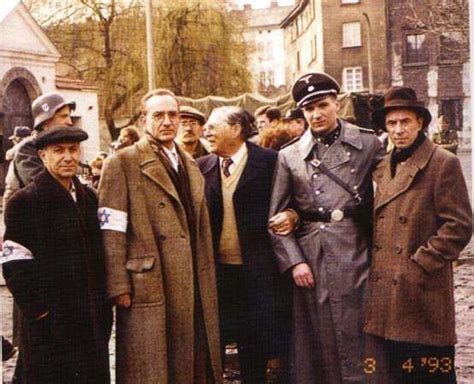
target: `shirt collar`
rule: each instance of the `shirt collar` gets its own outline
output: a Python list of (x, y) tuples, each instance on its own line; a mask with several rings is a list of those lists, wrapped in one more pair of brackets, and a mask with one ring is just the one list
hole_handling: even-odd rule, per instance
[[(232, 160), (232, 164), (235, 166), (237, 166), (246, 154), (247, 154), (248, 150), (246, 145), (244, 141), (239, 149), (234, 155), (230, 157)], [(219, 157), (220, 161), (220, 165), (222, 166), (222, 162), (224, 159), (223, 157)]]

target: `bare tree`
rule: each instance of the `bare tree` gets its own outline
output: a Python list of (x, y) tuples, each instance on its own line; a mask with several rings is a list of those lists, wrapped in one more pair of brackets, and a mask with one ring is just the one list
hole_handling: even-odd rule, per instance
[(446, 59), (453, 57), (461, 58), (468, 55), (469, 47), (469, 0), (408, 0), (404, 3), (407, 24), (410, 28), (430, 34), (439, 39), (441, 47), (440, 54), (446, 56)]

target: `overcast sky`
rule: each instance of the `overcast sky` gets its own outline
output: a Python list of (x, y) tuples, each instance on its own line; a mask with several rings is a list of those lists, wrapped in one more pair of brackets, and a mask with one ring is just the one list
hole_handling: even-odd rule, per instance
[[(252, 4), (252, 8), (262, 8), (270, 6), (271, 0), (237, 0), (236, 2), (241, 6), (244, 4)], [(293, 0), (278, 0), (278, 4), (281, 5), (292, 5), (296, 2)]]

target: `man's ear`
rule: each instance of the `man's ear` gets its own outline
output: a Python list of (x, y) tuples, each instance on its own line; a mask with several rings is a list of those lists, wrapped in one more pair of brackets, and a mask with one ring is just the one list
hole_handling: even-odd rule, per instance
[(242, 132), (242, 128), (240, 124), (237, 123), (232, 126), (233, 137), (235, 138), (240, 137)]
[(43, 162), (44, 163), (47, 161), (45, 160), (46, 154), (44, 149), (40, 149), (39, 151), (38, 149), (38, 154), (41, 159)]

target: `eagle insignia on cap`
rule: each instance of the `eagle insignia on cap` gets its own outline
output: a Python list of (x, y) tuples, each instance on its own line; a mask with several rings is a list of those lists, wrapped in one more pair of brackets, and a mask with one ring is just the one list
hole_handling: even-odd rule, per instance
[(301, 80), (298, 81), (303, 81), (307, 83), (308, 85), (310, 82), (310, 80), (313, 75), (314, 74), (310, 74), (306, 76), (299, 79)]
[(49, 105), (47, 103), (43, 103), (41, 107), (44, 112), (48, 112), (49, 110)]

